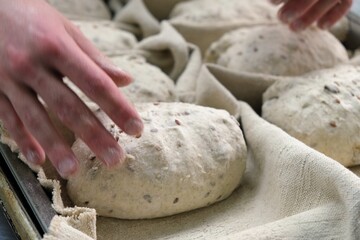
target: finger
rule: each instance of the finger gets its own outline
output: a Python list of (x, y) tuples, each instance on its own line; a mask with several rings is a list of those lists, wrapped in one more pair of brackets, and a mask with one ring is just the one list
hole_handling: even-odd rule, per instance
[(70, 148), (60, 136), (52, 125), (50, 120), (46, 112), (43, 107), (39, 102), (35, 94), (34, 94), (28, 89), (18, 84), (9, 84), (6, 94), (13, 106), (17, 114), (31, 134), (35, 137), (42, 147), (50, 160), (61, 176), (65, 178), (75, 173), (78, 168), (78, 163)]
[(56, 69), (59, 69), (62, 74), (69, 77), (85, 94), (100, 106), (115, 123), (129, 135), (140, 135), (143, 129), (143, 124), (138, 114), (135, 109), (120, 91), (114, 83), (104, 71), (96, 65), (70, 38), (64, 48), (64, 55), (60, 56), (54, 60), (53, 64)]
[(303, 15), (299, 18), (294, 21), (290, 24), (290, 28), (295, 31), (299, 31), (304, 29), (306, 28), (319, 19), (324, 15), (332, 8), (337, 4), (337, 2), (333, 0), (322, 0), (324, 1), (319, 1), (315, 4)]
[(292, 22), (298, 18), (306, 13), (318, 0), (304, 0), (300, 1), (296, 0), (293, 0), (286, 2), (283, 7), (279, 10), (279, 17), (281, 21), (288, 24)]
[(342, 17), (347, 13), (350, 8), (352, 4), (352, 0), (343, 0), (336, 5), (322, 17), (320, 19), (318, 22), (318, 26), (323, 29), (327, 29), (331, 27), (333, 25)]
[(20, 119), (17, 115), (15, 111), (7, 97), (0, 93), (0, 117), (6, 129), (11, 137), (17, 144), (21, 152), (23, 153), (27, 160), (33, 164), (38, 165), (44, 163), (45, 159), (45, 154), (39, 143), (38, 143), (25, 127)]
[(125, 154), (117, 142), (90, 110), (86, 106), (61, 80), (54, 77), (48, 72), (44, 71), (39, 71), (37, 79), (29, 82), (30, 87), (38, 93), (50, 109), (54, 112), (61, 122), (65, 124), (70, 129), (87, 144), (92, 151), (109, 167), (113, 166), (125, 159)]
[(126, 86), (133, 81), (131, 75), (122, 70), (113, 64), (110, 59), (97, 49), (91, 41), (87, 39), (79, 29), (74, 25), (70, 22), (66, 21), (66, 29), (69, 34), (80, 48), (85, 53), (101, 68), (111, 77), (117, 86), (122, 87)]

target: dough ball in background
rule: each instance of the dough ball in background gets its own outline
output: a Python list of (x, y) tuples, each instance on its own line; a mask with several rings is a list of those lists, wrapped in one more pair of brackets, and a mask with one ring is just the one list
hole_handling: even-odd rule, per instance
[[(109, 58), (117, 66), (128, 73), (133, 77), (133, 81), (129, 86), (118, 88), (131, 102), (173, 102), (177, 100), (174, 81), (171, 79), (157, 67), (147, 63), (143, 57), (132, 55), (126, 55)], [(93, 111), (98, 110), (98, 105), (91, 100), (73, 83), (69, 79), (65, 78), (64, 82), (68, 85), (83, 102)]]
[(129, 137), (121, 131), (102, 112), (98, 113), (101, 120), (127, 152), (127, 157), (124, 164), (113, 170), (109, 170), (101, 163), (81, 140), (77, 140), (72, 148), (80, 163), (79, 174), (69, 179), (67, 186), (68, 193), (75, 205), (95, 208), (98, 214), (102, 216), (130, 219), (136, 219), (153, 218), (167, 216), (207, 206), (228, 197), (240, 183), (245, 167), (247, 152), (242, 133), (237, 121), (225, 111), (183, 103), (144, 103), (136, 105), (145, 125), (144, 132), (140, 138)]
[(74, 25), (78, 27), (81, 32), (90, 40), (92, 41), (97, 48), (107, 56), (111, 56), (119, 54), (123, 52), (128, 51), (134, 48), (137, 43), (136, 37), (130, 33), (116, 28), (114, 23), (110, 21), (104, 20), (99, 20), (97, 21), (73, 21)]
[(260, 26), (240, 29), (227, 33), (207, 50), (205, 58), (205, 62), (215, 63), (237, 72), (251, 72), (282, 76), (294, 76), (303, 74), (318, 69), (329, 68), (342, 63), (348, 62), (349, 59), (345, 48), (334, 36), (327, 32), (314, 27), (298, 33), (292, 32), (286, 25)]
[(94, 20), (99, 19), (110, 20), (111, 17), (110, 12), (107, 6), (103, 0), (45, 0), (60, 12), (66, 17), (72, 20)]
[(272, 123), (278, 126), (291, 135), (311, 147), (321, 152), (348, 167), (351, 166), (360, 165), (360, 67), (348, 66), (339, 66), (333, 69), (324, 70), (312, 72), (300, 78), (281, 81), (276, 82), (264, 93), (263, 98), (262, 117)]
[(270, 1), (258, 0), (245, 1), (237, 0), (197, 0), (195, 1), (189, 1), (178, 3), (173, 9), (171, 13), (169, 22), (183, 35), (186, 40), (198, 46), (201, 50), (204, 53), (211, 43), (215, 41), (228, 31), (236, 29), (240, 27), (246, 27), (260, 25), (266, 25), (278, 23), (277, 12), (278, 7), (271, 4)]
[(277, 8), (267, 1), (259, 0), (248, 1), (228, 0), (198, 0), (194, 1), (185, 1), (176, 5), (170, 15), (171, 22), (175, 23), (179, 22), (195, 24), (201, 26), (211, 26), (215, 27), (224, 24), (239, 23), (247, 23), (252, 25), (258, 22), (263, 23), (276, 19), (276, 14)]
[(129, 85), (120, 89), (132, 102), (173, 102), (177, 100), (175, 89), (175, 85), (174, 81), (157, 67), (146, 62), (146, 61), (143, 57), (135, 56), (119, 56), (117, 57), (111, 58), (114, 64), (130, 74), (133, 78), (133, 82)]

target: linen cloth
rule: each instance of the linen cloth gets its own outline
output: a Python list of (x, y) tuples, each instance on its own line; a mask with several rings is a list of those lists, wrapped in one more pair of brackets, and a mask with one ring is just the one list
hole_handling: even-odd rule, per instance
[[(166, 22), (161, 26), (152, 15), (142, 15), (134, 20), (125, 14), (125, 17), (119, 18), (118, 26), (128, 26), (128, 29), (134, 29), (144, 40), (138, 52), (145, 52), (149, 59), (155, 56), (149, 53), (156, 51), (154, 42), (158, 41), (167, 46), (156, 50), (170, 49), (171, 67), (162, 67), (177, 80), (177, 89), (184, 94), (184, 101), (227, 110), (239, 119), (249, 150), (246, 170), (241, 184), (228, 199), (208, 207), (169, 217), (150, 220), (129, 221), (110, 218), (97, 217), (94, 209), (75, 207), (69, 200), (66, 193), (66, 181), (62, 180), (49, 164), (40, 169), (36, 169), (40, 183), (52, 192), (53, 207), (60, 214), (52, 220), (49, 232), (43, 238), (47, 240), (60, 239), (65, 240), (72, 239), (83, 240), (98, 239), (102, 240), (123, 239), (275, 239), (360, 239), (360, 178), (353, 173), (360, 174), (359, 166), (352, 168), (352, 172), (335, 161), (314, 150), (293, 138), (277, 127), (263, 120), (258, 114), (261, 108), (262, 93), (274, 82), (283, 78), (252, 73), (235, 73), (215, 65), (201, 65), (201, 53), (195, 45), (176, 47), (168, 36), (176, 35)], [(142, 1), (132, 0), (132, 5), (126, 5), (131, 11), (141, 11)], [(160, 35), (165, 31), (173, 33)], [(144, 36), (151, 38), (156, 40), (147, 40)], [(189, 50), (186, 58), (185, 49)], [(161, 65), (159, 61), (152, 61)]]
[[(257, 115), (249, 104), (238, 99), (247, 100), (255, 108), (259, 108), (260, 101), (259, 94), (274, 81), (280, 80), (272, 77), (260, 75), (234, 75), (216, 66), (211, 66), (204, 65), (197, 81), (196, 100), (198, 104), (226, 109), (240, 119), (241, 124), (249, 151), (246, 171), (240, 187), (227, 199), (212, 206), (169, 217), (150, 220), (131, 221), (100, 217), (96, 219), (96, 228), (97, 239), (360, 239), (360, 178), (337, 162), (316, 151), (295, 139), (277, 127), (267, 122)], [(240, 84), (248, 84), (257, 79), (258, 83), (249, 93), (239, 86), (240, 91), (229, 91), (224, 85), (229, 86), (240, 79)], [(83, 224), (90, 227), (95, 220), (88, 217)], [(218, 101), (203, 96), (207, 93)], [(65, 228), (59, 228), (59, 235)], [(206, 86), (206, 92), (200, 89)], [(359, 172), (357, 168), (353, 168), (355, 172)]]

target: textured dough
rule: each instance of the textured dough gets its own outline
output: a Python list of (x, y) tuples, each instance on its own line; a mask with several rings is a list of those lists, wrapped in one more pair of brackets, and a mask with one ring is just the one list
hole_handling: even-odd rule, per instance
[(308, 74), (301, 78), (275, 82), (264, 94), (264, 103), (262, 109), (262, 117), (278, 126), (296, 138), (313, 148), (336, 160), (345, 166), (360, 165), (360, 67), (344, 66), (340, 66), (333, 69), (317, 71)]
[(238, 24), (238, 23), (252, 25), (259, 23), (267, 23), (270, 21), (277, 21), (276, 16), (277, 8), (272, 5), (269, 1), (259, 0), (246, 1), (238, 0), (198, 0), (194, 1), (189, 1), (178, 3), (174, 8), (170, 15), (171, 23), (191, 24), (208, 27), (214, 27), (223, 25)]
[[(111, 58), (111, 61), (116, 65), (131, 75), (134, 81), (128, 86), (119, 88), (119, 89), (131, 102), (171, 102), (176, 101), (177, 98), (175, 92), (175, 85), (173, 81), (157, 67), (147, 63), (143, 57), (137, 56), (124, 55)], [(69, 86), (90, 109), (94, 110), (98, 109), (97, 104), (90, 100), (80, 89), (67, 79), (65, 79), (65, 83)]]
[(110, 17), (110, 12), (103, 0), (46, 0), (47, 2), (68, 18), (72, 20), (79, 20), (84, 19), (82, 20), (97, 19), (103, 19), (110, 20), (111, 16)]
[(106, 55), (111, 56), (119, 54), (125, 51), (128, 51), (134, 48), (137, 43), (136, 37), (130, 33), (116, 28), (114, 23), (110, 21), (103, 20), (99, 21), (72, 21), (86, 37), (93, 42), (96, 47), (102, 52)]
[(123, 93), (133, 102), (172, 102), (177, 100), (175, 92), (175, 85), (173, 80), (164, 73), (157, 67), (146, 62), (145, 58), (134, 56), (123, 56), (119, 57), (110, 58), (115, 64), (125, 71), (131, 74), (133, 78), (133, 83), (126, 87), (121, 88)]
[(261, 26), (250, 28), (236, 30), (228, 33), (219, 40), (211, 45), (206, 54), (205, 61), (218, 64), (234, 71), (240, 72), (244, 71), (283, 76), (291, 76), (300, 75), (314, 70), (332, 67), (349, 60), (346, 50), (343, 46), (334, 36), (327, 32), (314, 27), (298, 33), (289, 30), (287, 26), (283, 25), (274, 25), (270, 26)]
[(68, 194), (76, 205), (95, 208), (99, 215), (118, 218), (133, 219), (152, 218), (166, 216), (206, 206), (228, 197), (239, 184), (245, 168), (246, 155), (246, 147), (241, 130), (236, 120), (226, 111), (182, 103), (143, 103), (136, 106), (144, 122), (145, 128), (141, 138), (130, 137), (120, 131), (103, 113), (99, 113), (99, 117), (106, 127), (115, 137), (127, 153), (127, 157), (123, 165), (113, 170), (106, 169), (81, 140), (76, 140), (72, 148), (75, 154), (80, 161), (80, 173), (69, 179), (67, 186)]
[(277, 23), (279, 22), (276, 16), (277, 8), (268, 1), (266, 0), (254, 0), (250, 1), (240, 0), (197, 0), (178, 3), (171, 12), (169, 21), (186, 40), (191, 43), (197, 45), (203, 54), (210, 45), (212, 43), (218, 39), (227, 32), (239, 28), (260, 25), (267, 25)]

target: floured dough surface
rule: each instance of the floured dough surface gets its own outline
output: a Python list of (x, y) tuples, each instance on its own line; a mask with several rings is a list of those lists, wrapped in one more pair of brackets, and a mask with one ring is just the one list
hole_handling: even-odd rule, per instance
[[(130, 74), (133, 78), (133, 82), (129, 86), (118, 88), (131, 102), (171, 102), (176, 101), (175, 85), (173, 80), (171, 79), (157, 67), (147, 63), (143, 57), (130, 55), (124, 55), (111, 58), (111, 61), (120, 68)], [(91, 110), (95, 111), (99, 106), (91, 100), (75, 85), (68, 79), (63, 80)]]
[(133, 56), (119, 56), (110, 59), (114, 62), (113, 63), (125, 71), (131, 74), (133, 78), (133, 82), (128, 86), (121, 89), (124, 94), (133, 102), (171, 102), (176, 101), (175, 86), (174, 81), (157, 67), (146, 62), (146, 61), (143, 57)]
[(245, 1), (235, 0), (198, 0), (194, 1), (189, 1), (178, 3), (171, 12), (169, 21), (184, 38), (189, 42), (197, 45), (203, 54), (213, 42), (219, 39), (225, 33), (235, 29), (246, 27), (261, 25), (269, 25), (279, 23), (277, 17), (277, 7), (273, 5), (268, 1), (260, 0)]
[(179, 3), (175, 6), (170, 15), (170, 22), (174, 24), (190, 24), (200, 26), (208, 26), (212, 27), (235, 24), (250, 25), (273, 22), (277, 21), (276, 15), (277, 9), (269, 1), (259, 0), (246, 1), (232, 0), (198, 0), (196, 1), (187, 1)]
[(111, 17), (110, 12), (103, 0), (46, 0), (47, 2), (68, 18), (72, 20), (79, 20), (84, 19), (82, 20), (99, 19), (105, 19), (110, 20)]
[(283, 76), (294, 76), (303, 74), (314, 70), (332, 67), (341, 63), (349, 61), (346, 50), (343, 46), (334, 36), (327, 32), (314, 27), (298, 33), (293, 32), (284, 25), (273, 25), (271, 26), (259, 26), (251, 28), (245, 28), (233, 31), (226, 34), (216, 42), (211, 45), (206, 54), (205, 61), (218, 64), (234, 71), (240, 72), (244, 71)]
[(213, 203), (227, 198), (240, 183), (245, 168), (246, 154), (246, 147), (241, 130), (236, 120), (225, 111), (182, 103), (143, 103), (136, 106), (144, 122), (145, 127), (141, 139), (128, 136), (119, 130), (103, 113), (99, 113), (99, 117), (106, 127), (114, 136), (127, 152), (127, 157), (125, 163), (116, 169), (110, 170), (106, 169), (81, 140), (77, 140), (72, 147), (75, 154), (80, 161), (80, 173), (69, 179), (67, 187), (68, 193), (76, 205), (95, 208), (98, 214), (102, 216), (130, 219), (152, 218), (166, 216), (207, 206)]
[(313, 148), (336, 160), (346, 166), (360, 165), (360, 67), (346, 66), (340, 66), (333, 69), (317, 71), (308, 74), (298, 79), (291, 79), (288, 81), (279, 81), (272, 85), (264, 94), (264, 103), (262, 109), (262, 115), (265, 119), (281, 128), (292, 136), (298, 139)]
[(135, 36), (130, 33), (116, 28), (113, 22), (104, 20), (100, 20), (96, 21), (72, 21), (86, 37), (93, 42), (96, 47), (107, 56), (111, 56), (133, 49), (137, 43)]

